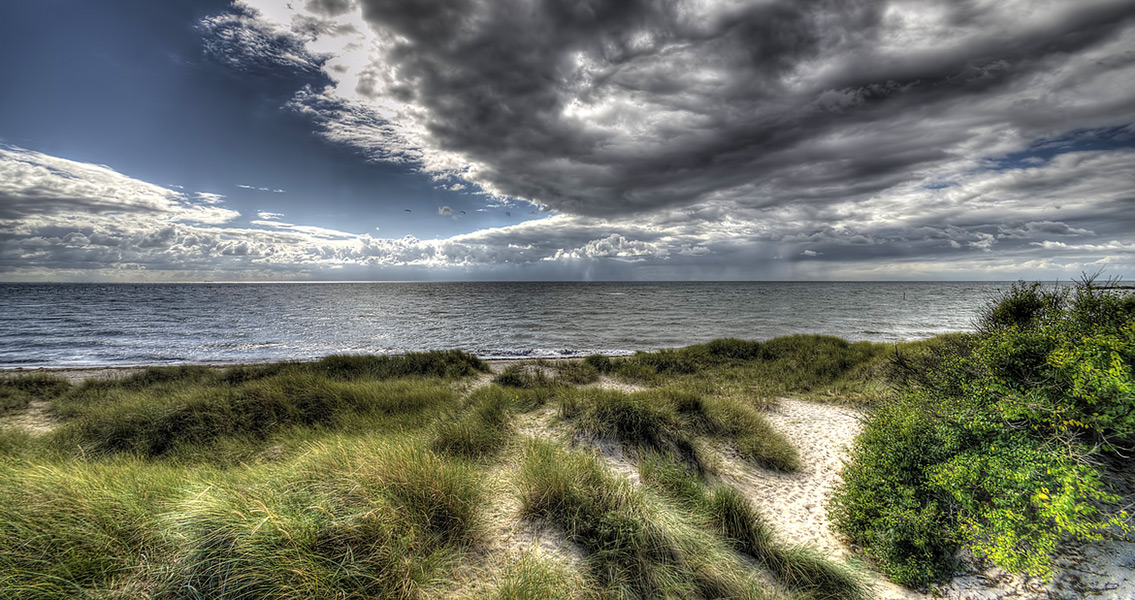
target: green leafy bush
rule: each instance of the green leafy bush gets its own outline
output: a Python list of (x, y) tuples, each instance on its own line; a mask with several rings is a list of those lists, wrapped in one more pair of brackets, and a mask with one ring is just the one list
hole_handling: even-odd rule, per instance
[(1135, 440), (1135, 297), (1099, 287), (1087, 277), (1071, 290), (1019, 283), (986, 308), (978, 318), (978, 334), (937, 345), (915, 359), (901, 358), (898, 397), (872, 414), (856, 443), (831, 507), (836, 527), (855, 542), (865, 545), (892, 579), (905, 584), (923, 584), (948, 574), (955, 551), (963, 544), (1007, 570), (1041, 576), (1051, 573), (1050, 557), (1061, 538), (1098, 539), (1109, 525), (1124, 527), (1125, 514), (1102, 515), (1097, 507), (1114, 500), (1093, 464), (1092, 455), (1130, 447)]

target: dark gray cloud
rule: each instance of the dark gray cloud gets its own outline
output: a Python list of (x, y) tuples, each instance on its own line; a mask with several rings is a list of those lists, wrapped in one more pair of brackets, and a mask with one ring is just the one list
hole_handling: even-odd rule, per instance
[(327, 17), (335, 17), (349, 12), (355, 8), (355, 3), (351, 0), (307, 0), (304, 5), (311, 12)]
[[(1039, 4), (782, 0), (737, 6), (672, 2), (577, 3), (573, 2), (362, 0), (363, 17), (388, 43), (376, 56), (372, 76), (385, 78), (382, 86), (363, 85), (362, 93), (412, 106), (424, 135), (425, 152), (451, 152), (477, 165), (475, 179), (506, 195), (520, 197), (564, 211), (595, 216), (629, 214), (695, 203), (718, 193), (744, 192), (753, 206), (795, 201), (824, 202), (877, 193), (953, 161), (968, 160), (999, 147), (973, 148), (985, 135), (1008, 151), (1020, 144), (1083, 126), (1130, 123), (1135, 115), (1135, 94), (1114, 88), (1090, 98), (1086, 88), (1131, 71), (1135, 3), (1128, 1)], [(1128, 52), (1116, 56), (1105, 49), (1126, 44)]]

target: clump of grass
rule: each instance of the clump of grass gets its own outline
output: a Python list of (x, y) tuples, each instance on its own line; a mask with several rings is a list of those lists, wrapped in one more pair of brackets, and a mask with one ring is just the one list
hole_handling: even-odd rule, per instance
[(339, 494), (363, 490), (372, 498), (379, 494), (394, 503), (400, 513), (425, 532), (435, 542), (456, 547), (466, 547), (480, 540), (483, 533), (482, 519), (479, 509), (485, 499), (478, 469), (468, 462), (438, 455), (415, 441), (385, 443), (385, 437), (376, 436), (346, 448), (320, 448), (310, 466), (312, 480), (317, 483), (326, 479), (325, 472), (340, 474), (334, 493)]
[(599, 380), (600, 372), (594, 365), (585, 361), (569, 360), (571, 361), (560, 361), (552, 366), (555, 371), (555, 382), (561, 385), (583, 385), (593, 383)]
[(572, 592), (583, 588), (583, 582), (570, 572), (532, 554), (528, 553), (505, 568), (501, 578), (492, 590), (474, 597), (486, 600), (571, 600), (576, 597)]
[(584, 358), (582, 362), (594, 369), (600, 374), (609, 374), (614, 368), (614, 364), (609, 356), (598, 354), (593, 354)]
[(862, 576), (846, 564), (827, 559), (814, 550), (805, 546), (789, 546), (779, 541), (771, 528), (747, 498), (730, 486), (720, 486), (708, 491), (700, 479), (680, 464), (662, 455), (650, 455), (641, 462), (640, 469), (643, 481), (697, 516), (738, 550), (758, 560), (784, 585), (807, 594), (809, 598), (840, 600), (868, 600), (872, 595)]
[(284, 599), (358, 597), (417, 598), (459, 554), (481, 534), (479, 507), (484, 495), (471, 468), (458, 461), (446, 461), (417, 445), (371, 442), (365, 446), (316, 448), (295, 481), (283, 486), (276, 480), (249, 487), (211, 488), (171, 512), (171, 523), (185, 549), (178, 558), (168, 592), (177, 597), (268, 597)]
[(746, 570), (719, 542), (678, 515), (650, 501), (644, 492), (609, 474), (594, 456), (578, 452), (566, 452), (546, 443), (534, 442), (528, 447), (519, 478), (522, 509), (527, 516), (547, 520), (562, 528), (569, 540), (581, 545), (586, 550), (589, 575), (611, 596), (637, 598), (662, 597), (704, 598), (731, 597), (763, 597), (762, 591)]
[(758, 411), (731, 396), (706, 398), (701, 404), (701, 409), (708, 423), (708, 429), (711, 433), (730, 439), (741, 456), (767, 468), (794, 473), (801, 467), (798, 453), (785, 436), (779, 432)]
[(533, 363), (511, 365), (493, 379), (494, 383), (503, 386), (524, 389), (547, 389), (588, 384), (599, 380), (600, 373), (595, 367), (585, 361), (565, 360), (554, 362), (540, 360)]
[(561, 396), (561, 416), (575, 419), (574, 427), (577, 432), (586, 436), (615, 439), (634, 450), (662, 452), (678, 457), (684, 461), (701, 468), (694, 440), (689, 434), (679, 414), (679, 403), (673, 397), (657, 391), (652, 391), (629, 394), (612, 390), (588, 389), (584, 390), (574, 390)]
[(445, 570), (484, 534), (480, 509), (485, 500), (477, 468), (464, 461), (440, 457), (412, 441), (393, 441), (386, 434), (339, 444), (314, 445), (303, 457), (284, 463), (232, 469), (182, 463), (156, 463), (135, 457), (115, 457), (96, 461), (80, 460), (28, 462), (0, 459), (0, 591), (0, 597), (62, 600), (79, 597), (242, 598), (416, 598), (446, 574)]
[(804, 546), (787, 546), (777, 541), (771, 529), (748, 500), (733, 488), (723, 485), (715, 489), (708, 499), (707, 512), (724, 537), (732, 541), (737, 549), (758, 559), (783, 583), (791, 588), (808, 592), (811, 597), (837, 600), (869, 600), (871, 594), (861, 575), (846, 564), (827, 559), (811, 548)]
[(439, 425), (432, 440), (432, 446), (436, 451), (447, 454), (472, 458), (483, 458), (493, 455), (504, 447), (512, 434), (511, 417), (513, 405), (520, 397), (513, 392), (497, 386), (490, 386), (475, 390), (468, 401), (471, 407), (460, 419), (444, 421)]
[(493, 383), (501, 386), (525, 389), (545, 389), (554, 387), (556, 383), (554, 379), (548, 376), (544, 369), (537, 365), (528, 365), (519, 364), (509, 366), (501, 373), (494, 377)]
[(589, 436), (614, 438), (634, 449), (666, 453), (700, 469), (705, 466), (700, 458), (695, 435), (700, 434), (724, 438), (732, 442), (744, 457), (768, 468), (789, 471), (799, 469), (799, 456), (786, 438), (778, 432), (756, 411), (733, 399), (725, 398), (704, 399), (698, 395), (671, 388), (661, 388), (630, 394), (613, 390), (591, 389), (566, 391), (559, 395), (562, 416), (575, 420), (576, 431)]
[(448, 350), (377, 356), (369, 355), (330, 355), (305, 367), (315, 372), (323, 373), (329, 377), (346, 380), (365, 378), (378, 379), (418, 376), (453, 377), (464, 377), (480, 373), (487, 373), (491, 371), (485, 362), (473, 355), (459, 350)]
[(346, 429), (384, 424), (391, 426), (417, 424), (429, 419), (430, 415), (455, 403), (456, 397), (447, 386), (425, 380), (343, 382), (309, 374), (287, 372), (282, 375), (253, 381), (236, 387), (214, 386), (191, 386), (155, 397), (143, 392), (131, 393), (113, 392), (84, 407), (72, 407), (76, 418), (55, 433), (60, 445), (80, 445), (89, 453), (130, 452), (153, 457), (174, 453), (199, 454), (198, 448), (225, 439), (265, 440), (273, 433), (298, 426)]
[(86, 463), (43, 463), (32, 465), (15, 461), (0, 463), (0, 567), (0, 597), (58, 599), (95, 596), (153, 575), (137, 567), (150, 561), (160, 562), (170, 552), (153, 519), (180, 483), (180, 473), (174, 469), (154, 469), (134, 459), (110, 464)]
[(66, 380), (60, 377), (41, 373), (27, 375), (5, 376), (0, 377), (0, 416), (10, 413), (26, 409), (33, 400), (50, 400), (67, 392), (72, 387)]

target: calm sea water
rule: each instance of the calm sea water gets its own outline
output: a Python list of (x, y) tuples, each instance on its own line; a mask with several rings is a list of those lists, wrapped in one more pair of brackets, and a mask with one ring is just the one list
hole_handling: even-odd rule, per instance
[(970, 329), (977, 310), (1008, 283), (358, 283), (336, 284), (0, 284), (0, 367), (143, 365), (183, 363), (230, 363), (314, 358), (333, 353), (384, 353), (459, 348), (484, 357), (551, 357), (625, 353), (698, 343), (725, 336), (761, 340), (793, 333), (832, 334), (849, 340), (898, 341)]

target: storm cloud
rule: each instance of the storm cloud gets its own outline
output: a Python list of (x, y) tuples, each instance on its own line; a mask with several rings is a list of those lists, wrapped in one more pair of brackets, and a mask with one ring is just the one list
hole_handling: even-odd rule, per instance
[[(796, 202), (819, 204), (864, 198), (909, 182), (930, 182), (1080, 130), (1130, 125), (1135, 98), (1126, 82), (1135, 78), (1135, 4), (1129, 1), (1057, 2), (901, 2), (794, 0), (751, 2), (572, 2), (513, 0), (414, 1), (362, 0), (357, 9), (368, 28), (366, 61), (353, 77), (328, 74), (342, 83), (336, 89), (300, 91), (295, 102), (321, 118), (329, 138), (359, 146), (377, 156), (415, 157), (426, 171), (467, 179), (494, 193), (527, 200), (552, 209), (589, 216), (631, 215), (728, 196), (752, 208)], [(359, 134), (359, 112), (373, 114), (372, 135)], [(352, 136), (336, 125), (347, 119)]]

